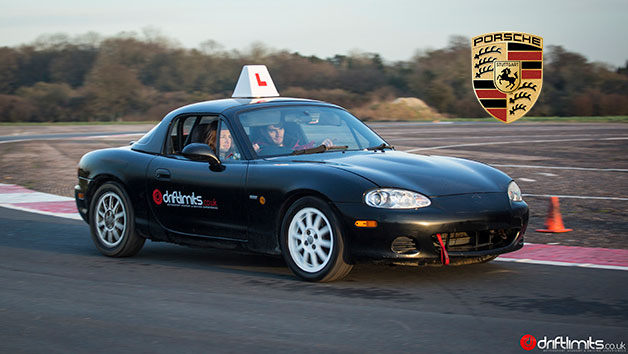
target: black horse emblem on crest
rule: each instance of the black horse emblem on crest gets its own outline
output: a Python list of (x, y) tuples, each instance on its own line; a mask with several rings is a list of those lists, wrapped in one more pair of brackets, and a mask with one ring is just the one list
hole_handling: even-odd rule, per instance
[(515, 71), (514, 76), (508, 76), (512, 73), (511, 72), (510, 68), (506, 68), (501, 71), (501, 73), (497, 78), (500, 84), (504, 81), (508, 81), (510, 83), (506, 86), (506, 90), (507, 89), (515, 88), (515, 84), (517, 81), (518, 77), (518, 73), (516, 72)]

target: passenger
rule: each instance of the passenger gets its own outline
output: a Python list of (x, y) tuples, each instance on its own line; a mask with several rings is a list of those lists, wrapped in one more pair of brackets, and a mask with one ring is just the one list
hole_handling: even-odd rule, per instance
[(240, 156), (236, 149), (232, 139), (231, 132), (227, 129), (222, 129), (220, 133), (220, 160), (233, 159), (237, 160), (240, 159)]

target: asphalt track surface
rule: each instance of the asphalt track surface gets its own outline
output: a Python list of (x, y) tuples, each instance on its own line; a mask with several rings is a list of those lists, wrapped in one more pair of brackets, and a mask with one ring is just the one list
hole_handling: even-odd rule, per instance
[[(112, 259), (100, 255), (91, 243), (88, 227), (84, 222), (0, 208), (0, 353), (64, 353), (135, 352), (166, 353), (249, 352), (430, 352), (476, 352), (523, 353), (519, 341), (524, 334), (533, 334), (537, 339), (568, 335), (572, 339), (602, 339), (609, 343), (628, 342), (628, 275), (627, 271), (500, 262), (460, 267), (424, 268), (357, 265), (346, 280), (327, 284), (304, 283), (293, 276), (280, 258), (148, 242), (142, 251), (134, 258)], [(467, 146), (436, 149), (442, 154), (474, 156), (483, 162), (519, 165), (626, 169), (626, 157), (618, 153), (612, 163), (584, 154), (595, 149), (626, 152), (626, 126), (586, 126), (554, 128), (550, 125), (471, 125), (494, 137), (490, 140), (477, 132), (475, 142), (504, 142), (505, 148), (495, 149), (495, 145), (473, 145), (464, 125), (448, 127), (433, 125), (394, 125), (372, 124), (377, 131), (402, 150), (463, 144)], [(623, 172), (602, 172), (591, 176), (607, 184), (586, 189), (590, 195), (621, 197), (626, 195)], [(557, 177), (542, 180), (541, 170), (513, 167), (507, 172), (517, 178), (537, 176), (538, 181), (530, 185), (532, 192), (541, 194)], [(517, 140), (594, 139), (557, 143), (520, 144), (507, 142)], [(589, 183), (584, 174), (573, 183)], [(438, 134), (440, 129), (447, 129), (446, 137)], [(619, 219), (620, 227), (625, 227), (626, 219)]]
[(30, 352), (118, 352), (185, 353), (210, 352), (523, 352), (518, 342), (525, 333), (540, 337), (600, 338), (608, 342), (626, 341), (628, 330), (628, 272), (499, 262), (461, 267), (437, 268), (394, 267), (370, 265), (356, 266), (346, 281), (326, 284), (305, 283), (292, 276), (280, 258), (207, 249), (198, 249), (149, 242), (137, 257), (123, 259), (102, 257), (92, 245), (87, 226), (82, 222), (0, 208), (0, 229), (4, 230), (0, 245), (2, 295), (0, 299), (0, 351), (5, 353)]

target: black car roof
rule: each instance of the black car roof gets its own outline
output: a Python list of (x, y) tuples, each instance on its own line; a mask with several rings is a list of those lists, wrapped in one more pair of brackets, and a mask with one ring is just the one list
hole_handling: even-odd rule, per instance
[(298, 98), (279, 97), (275, 98), (250, 98), (252, 99), (236, 98), (223, 99), (194, 103), (181, 107), (169, 113), (165, 118), (167, 118), (172, 115), (176, 116), (181, 114), (190, 113), (213, 113), (218, 114), (228, 109), (240, 106), (266, 103), (287, 102), (291, 102), (295, 101), (302, 102), (320, 102), (311, 100)]
[(172, 119), (180, 115), (197, 114), (222, 114), (229, 115), (238, 111), (252, 107), (262, 107), (287, 104), (300, 104), (298, 103), (314, 104), (338, 107), (338, 106), (325, 102), (307, 99), (284, 97), (273, 97), (271, 98), (234, 98), (214, 100), (195, 103), (178, 108), (172, 111), (165, 116), (157, 126), (132, 145), (133, 150), (156, 154), (160, 154), (163, 144), (163, 140), (167, 134), (168, 128)]

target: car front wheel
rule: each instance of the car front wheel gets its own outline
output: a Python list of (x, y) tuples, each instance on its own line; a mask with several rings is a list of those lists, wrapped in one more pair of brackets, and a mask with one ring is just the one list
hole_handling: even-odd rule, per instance
[(91, 201), (89, 221), (92, 239), (95, 245), (100, 252), (107, 256), (116, 257), (125, 257), (135, 255), (144, 245), (145, 239), (135, 233), (134, 216), (134, 212), (128, 195), (120, 185), (114, 182), (107, 182), (98, 188)]
[(345, 244), (344, 239), (337, 217), (328, 204), (318, 198), (310, 197), (305, 197), (296, 201), (287, 211), (282, 224), (281, 239), (282, 253), (288, 265), (295, 274), (306, 280), (324, 282), (343, 279), (353, 267), (344, 261)]

